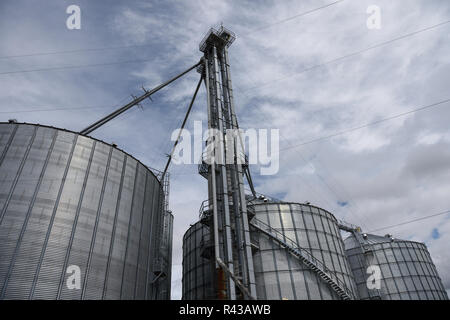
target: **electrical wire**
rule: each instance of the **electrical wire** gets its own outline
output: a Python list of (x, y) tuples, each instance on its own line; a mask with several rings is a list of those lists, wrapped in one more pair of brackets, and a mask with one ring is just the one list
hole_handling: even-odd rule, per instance
[(410, 220), (396, 224), (368, 231), (370, 233), (388, 229), (393, 228), (400, 226), (401, 226), (428, 219), (438, 216), (444, 215), (450, 213), (450, 210), (446, 210), (446, 211), (441, 212), (426, 216)]
[[(121, 49), (125, 49), (145, 47), (151, 46), (153, 44), (145, 44), (141, 45), (129, 45), (108, 47), (94, 48), (78, 49), (58, 51), (43, 52), (23, 54), (4, 56), (0, 56), (0, 59), (7, 59), (27, 57), (40, 56), (77, 53), (88, 52), (105, 51)], [(275, 25), (278, 25), (283, 23), (318, 11), (339, 3), (346, 0), (339, 0), (332, 3), (304, 12), (298, 14), (260, 27), (249, 32), (243, 34), (238, 37), (245, 37), (252, 33), (265, 29), (269, 28)]]
[(106, 106), (96, 106), (76, 107), (65, 107), (51, 108), (43, 109), (23, 110), (18, 110), (4, 111), (0, 111), (0, 114), (17, 113), (26, 113), (43, 112), (64, 111), (73, 110), (94, 109), (110, 108), (113, 106), (109, 105), (108, 106), (104, 105)]
[(138, 63), (151, 61), (155, 59), (153, 58), (146, 58), (148, 59), (135, 60), (123, 61), (111, 62), (107, 63), (87, 64), (82, 65), (62, 66), (52, 67), (36, 69), (20, 70), (16, 71), (12, 71), (0, 72), (0, 75), (9, 75), (11, 74), (30, 73), (34, 72), (51, 71), (70, 69), (85, 68), (95, 67), (106, 66), (124, 64)]
[(334, 2), (309, 10), (290, 17), (277, 21), (273, 23), (262, 26), (258, 28), (254, 29), (249, 32), (239, 35), (240, 38), (246, 37), (249, 35), (259, 31), (267, 29), (273, 26), (277, 25), (296, 19), (310, 14), (329, 7), (345, 1), (346, 0), (339, 0)]
[(318, 68), (326, 66), (351, 57), (359, 55), (368, 51), (382, 47), (403, 39), (408, 38), (421, 33), (437, 28), (450, 23), (450, 20), (448, 20), (407, 34), (406, 34), (371, 46), (333, 59), (325, 62), (308, 67), (298, 72), (272, 80), (268, 82), (249, 88), (242, 90), (237, 90), (243, 92), (247, 92), (284, 80)]
[(132, 48), (145, 47), (152, 45), (150, 44), (145, 44), (143, 45), (137, 45), (119, 46), (113, 47), (93, 48), (79, 49), (60, 51), (45, 52), (26, 54), (15, 55), (5, 56), (1, 56), (0, 59), (5, 59), (20, 58), (24, 57), (43, 56), (50, 55), (67, 54), (76, 53), (87, 52), (104, 51), (122, 49)]
[(297, 144), (293, 144), (287, 147), (281, 148), (280, 151), (283, 151), (300, 147), (309, 144), (325, 140), (341, 135), (375, 125), (388, 121), (405, 116), (422, 111), (450, 102), (450, 99), (446, 99), (435, 103), (402, 113), (395, 115), (379, 120), (359, 126), (348, 129), (341, 131), (325, 136), (314, 139)]
[[(146, 62), (153, 59), (148, 59), (125, 61), (112, 62), (108, 63), (88, 64), (80, 65), (64, 66), (33, 69), (12, 71), (0, 72), (0, 75), (6, 75), (15, 74), (36, 72), (51, 71), (72, 69), (81, 68), (95, 67), (115, 65), (121, 64), (134, 63)], [(150, 44), (145, 45), (123, 46), (104, 48), (81, 49), (75, 50), (59, 51), (38, 53), (30, 54), (16, 55), (0, 57), (0, 59), (5, 59), (21, 57), (39, 56), (50, 55), (73, 53), (88, 51), (97, 51), (112, 50), (117, 49), (138, 47), (149, 46)], [(251, 33), (264, 29), (268, 28), (274, 25), (280, 24), (293, 19), (304, 16), (311, 13), (318, 11), (339, 3), (346, 0), (340, 0), (296, 15), (273, 23), (259, 28), (251, 31), (243, 36), (245, 36)]]

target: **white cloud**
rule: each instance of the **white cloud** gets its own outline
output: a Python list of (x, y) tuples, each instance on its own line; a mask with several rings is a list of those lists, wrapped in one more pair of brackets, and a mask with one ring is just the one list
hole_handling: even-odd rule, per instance
[[(56, 65), (84, 64), (141, 59), (150, 59), (145, 63), (119, 65), (111, 67), (0, 76), (0, 111), (23, 107), (35, 108), (45, 105), (80, 106), (105, 104), (107, 108), (84, 111), (0, 114), (4, 118), (15, 118), (78, 130), (110, 111), (117, 102), (126, 102), (130, 94), (138, 94), (142, 84), (151, 87), (187, 68), (201, 57), (197, 45), (210, 26), (222, 23), (237, 33), (238, 38), (230, 48), (231, 64), (237, 111), (242, 127), (281, 128), (281, 148), (343, 131), (448, 98), (448, 84), (450, 80), (450, 51), (448, 25), (428, 31), (358, 55), (303, 72), (307, 68), (449, 19), (450, 10), (448, 1), (408, 1), (408, 11), (403, 2), (383, 0), (377, 2), (382, 10), (382, 30), (369, 32), (366, 27), (366, 8), (373, 1), (346, 1), (317, 12), (250, 33), (258, 28), (325, 4), (327, 1), (291, 1), (263, 3), (234, 1), (169, 1), (157, 6), (145, 1), (112, 3), (108, 10), (101, 5), (80, 1), (85, 29), (71, 34), (59, 25), (59, 11), (64, 12), (63, 4), (44, 8), (47, 19), (37, 19), (35, 10), (17, 0), (21, 5), (5, 5), (0, 14), (3, 24), (11, 27), (2, 29), (0, 56), (22, 53), (126, 45), (147, 45), (130, 49), (17, 59), (0, 60), (0, 68), (5, 71)], [(369, 230), (449, 209), (448, 196), (450, 192), (448, 152), (450, 107), (447, 104), (333, 138), (286, 151), (282, 155), (279, 175), (271, 177), (253, 177), (259, 192), (270, 194), (285, 194), (285, 199), (293, 201), (310, 201)], [(172, 144), (169, 140), (171, 131), (179, 126), (198, 77), (193, 73), (153, 96), (153, 101), (144, 102), (144, 111), (133, 110), (94, 133), (94, 136), (116, 143), (152, 167), (162, 168)], [(195, 166), (172, 166), (171, 207), (175, 215), (174, 237), (173, 298), (181, 298), (182, 235), (197, 218), (199, 205), (206, 197), (206, 181), (197, 174)], [(450, 289), (450, 257), (447, 250), (450, 225), (447, 216), (388, 230), (397, 237), (426, 241), (446, 287)], [(194, 119), (205, 118), (205, 95), (201, 91), (187, 127), (191, 127)], [(438, 226), (440, 239), (430, 239), (431, 231)], [(23, 17), (20, 25), (11, 18), (20, 13)], [(341, 208), (337, 201), (349, 202), (348, 206)]]

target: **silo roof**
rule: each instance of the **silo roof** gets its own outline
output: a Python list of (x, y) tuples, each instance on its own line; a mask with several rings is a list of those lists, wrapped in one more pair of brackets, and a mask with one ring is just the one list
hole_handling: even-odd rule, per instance
[[(411, 242), (420, 243), (413, 241), (405, 240), (394, 238), (390, 235), (381, 236), (379, 235), (370, 234), (364, 233), (360, 233), (365, 236), (364, 237), (364, 244), (371, 245), (394, 242)], [(346, 250), (354, 248), (359, 246), (359, 244), (357, 240), (354, 235), (351, 235), (344, 240)]]

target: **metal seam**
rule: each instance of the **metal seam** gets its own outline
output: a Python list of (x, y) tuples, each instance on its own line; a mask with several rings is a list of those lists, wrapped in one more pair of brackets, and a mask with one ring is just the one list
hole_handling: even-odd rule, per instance
[(138, 290), (138, 286), (139, 266), (141, 246), (142, 232), (142, 231), (144, 227), (143, 220), (144, 222), (144, 215), (146, 207), (145, 205), (146, 203), (146, 196), (147, 188), (148, 176), (146, 172), (145, 176), (144, 189), (143, 203), (141, 213), (141, 221), (140, 226), (139, 237), (137, 255), (136, 269), (135, 276), (135, 282), (133, 298), (136, 299), (136, 295)]
[(0, 225), (2, 224), (4, 216), (5, 216), (8, 206), (17, 185), (17, 183), (22, 173), (23, 168), (27, 159), (36, 135), (38, 127), (35, 127), (32, 135), (26, 149), (16, 174), (7, 197), (3, 206), (2, 210), (0, 214)]
[[(296, 292), (294, 284), (293, 271), (291, 267), (291, 257), (289, 256), (289, 252), (286, 250), (283, 251), (286, 253), (286, 258), (288, 266), (290, 279), (291, 283), (291, 287), (294, 299), (294, 300), (298, 300), (296, 298)], [(283, 231), (284, 241), (286, 241), (286, 231), (285, 229), (283, 220), (281, 216), (283, 212), (282, 212), (281, 208), (281, 204), (277, 204), (278, 208), (278, 217), (280, 222), (281, 228)]]
[(96, 145), (96, 141), (94, 141), (91, 148), (90, 156), (88, 161), (88, 165), (86, 169), (83, 183), (81, 191), (78, 202), (74, 220), (72, 226), (71, 234), (69, 240), (61, 273), (59, 286), (56, 299), (59, 300), (62, 292), (62, 288), (64, 281), (67, 266), (72, 248), (74, 238), (78, 223), (78, 220), (80, 213), (85, 191), (87, 184), (93, 157), (95, 150)]
[(5, 158), (10, 146), (15, 135), (19, 125), (17, 124), (15, 124), (13, 129), (11, 133), (10, 132), (10, 137), (9, 137), (1, 156), (0, 157), (0, 166), (3, 162), (4, 158)]
[[(315, 258), (320, 261), (328, 271), (331, 274), (335, 273), (334, 274), (338, 280), (335, 270), (330, 270), (328, 266), (325, 263), (324, 253), (320, 241), (318, 234), (319, 231), (318, 231), (314, 217), (315, 213), (316, 212), (313, 212), (311, 206), (310, 208), (311, 218), (313, 225), (314, 230), (313, 228), (315, 238), (317, 239), (317, 243), (319, 248), (321, 259), (319, 259)], [(331, 287), (330, 289), (329, 287), (330, 295), (333, 295), (334, 291)], [(313, 253), (312, 247), (310, 250), (312, 255)], [(320, 217), (320, 210), (318, 210), (318, 214)], [(323, 299), (323, 294), (321, 291), (321, 296)]]
[[(308, 251), (310, 251), (312, 256), (315, 258), (311, 249), (313, 249), (312, 248), (308, 233), (309, 229), (309, 228), (306, 223), (305, 217), (304, 215), (305, 211), (303, 211), (303, 207), (301, 207), (301, 214), (305, 231), (306, 238), (308, 243)], [(312, 277), (316, 280), (315, 282), (317, 285), (319, 295), (323, 300), (323, 296), (321, 290), (321, 286), (318, 278), (315, 273), (310, 270), (307, 271), (314, 276)], [(311, 209), (311, 207), (309, 207), (309, 211), (305, 213), (309, 213), (312, 214)]]
[(86, 293), (86, 288), (87, 286), (92, 257), (93, 252), (96, 239), (98, 225), (101, 213), (104, 198), (105, 188), (107, 183), (111, 160), (113, 148), (111, 145), (104, 175), (102, 187), (97, 211), (96, 218), (93, 230), (93, 234), (91, 238), (91, 242), (86, 267), (85, 276), (83, 280), (83, 285), (81, 295), (81, 299), (83, 300)]
[[(301, 228), (297, 229), (294, 217), (294, 209), (292, 205), (293, 204), (288, 204), (291, 215), (292, 223), (294, 230), (295, 237), (298, 247), (301, 247), (301, 243), (299, 238), (298, 236), (298, 231), (299, 233), (300, 229)], [(306, 292), (307, 297), (309, 297), (309, 292), (308, 285), (306, 279), (305, 274), (301, 268), (298, 272), (302, 275), (305, 286)], [(295, 289), (295, 295), (296, 293), (297, 289), (296, 291)]]
[(29, 296), (29, 300), (33, 298), (39, 275), (42, 264), (47, 247), (49, 239), (56, 213), (58, 207), (62, 192), (70, 165), (75, 147), (77, 143), (78, 135), (75, 134), (72, 143), (71, 149), (63, 175), (54, 206), (47, 231), (46, 235), (38, 262), (38, 266), (37, 266)]
[(23, 237), (28, 224), (29, 219), (39, 190), (42, 182), (43, 177), (45, 173), (56, 139), (57, 131), (55, 131), (53, 135), (51, 143), (42, 169), (39, 178), (38, 182), (35, 189), (28, 209), (26, 215), (15, 249), (7, 272), (2, 291), (0, 295), (0, 300), (2, 300), (6, 292), (10, 276), (14, 267), (20, 245), (21, 247)]
[[(282, 298), (282, 294), (281, 290), (279, 274), (278, 270), (278, 266), (276, 256), (276, 252), (275, 254), (276, 249), (276, 245), (272, 238), (268, 241), (272, 244), (271, 251), (273, 260), (275, 271), (274, 271), (276, 276), (277, 282), (277, 286), (280, 299)], [(266, 205), (265, 208), (265, 209), (267, 216), (267, 223), (269, 227), (273, 228), (271, 225), (270, 218), (270, 214), (268, 209)]]
[(132, 196), (132, 201), (130, 211), (130, 216), (128, 226), (127, 237), (127, 241), (125, 250), (123, 266), (121, 283), (120, 290), (120, 299), (122, 299), (123, 291), (123, 285), (126, 266), (126, 262), (128, 250), (130, 235), (131, 227), (131, 223), (133, 216), (133, 210), (135, 203), (135, 193), (137, 186), (138, 171), (139, 165), (140, 164), (136, 163), (135, 175), (133, 191)]
[(107, 290), (107, 285), (108, 281), (111, 258), (114, 246), (115, 239), (115, 235), (117, 224), (118, 215), (120, 206), (123, 184), (125, 173), (127, 161), (127, 157), (128, 156), (124, 155), (124, 159), (122, 165), (121, 177), (117, 199), (114, 218), (110, 244), (109, 249), (106, 268), (105, 273), (105, 278), (102, 295), (102, 300), (105, 299), (106, 294)]

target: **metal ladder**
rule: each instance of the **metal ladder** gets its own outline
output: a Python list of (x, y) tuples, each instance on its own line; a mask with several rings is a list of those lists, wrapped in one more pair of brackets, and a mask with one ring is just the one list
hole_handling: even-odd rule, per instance
[(325, 281), (337, 294), (342, 300), (353, 300), (353, 294), (343, 282), (319, 260), (314, 257), (310, 252), (303, 248), (299, 247), (297, 243), (284, 235), (284, 234), (261, 221), (255, 218), (249, 224), (254, 227), (274, 240), (280, 245), (285, 248), (305, 265), (319, 275), (321, 279)]

